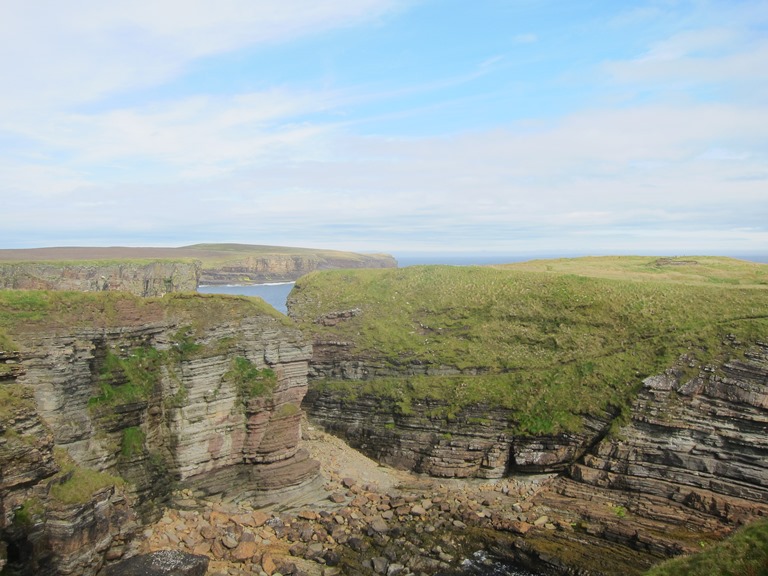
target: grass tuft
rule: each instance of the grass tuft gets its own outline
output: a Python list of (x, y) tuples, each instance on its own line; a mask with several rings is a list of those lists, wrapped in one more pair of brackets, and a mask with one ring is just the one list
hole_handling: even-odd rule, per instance
[(237, 392), (239, 398), (244, 401), (251, 398), (264, 397), (270, 395), (277, 384), (277, 377), (275, 372), (269, 368), (260, 369), (246, 358), (240, 356), (233, 358), (230, 369), (224, 375), (224, 379), (233, 383), (236, 388)]

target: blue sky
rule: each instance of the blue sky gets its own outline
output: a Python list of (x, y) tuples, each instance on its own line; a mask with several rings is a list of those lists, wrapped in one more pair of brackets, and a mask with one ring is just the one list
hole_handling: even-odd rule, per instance
[(389, 252), (496, 252), (508, 254), (768, 254), (768, 4), (763, 0), (696, 1), (398, 0), (139, 0), (111, 2), (76, 0), (69, 2), (4, 2), (0, 8), (0, 197), (3, 212), (0, 248), (64, 245), (180, 245), (197, 242), (241, 242)]

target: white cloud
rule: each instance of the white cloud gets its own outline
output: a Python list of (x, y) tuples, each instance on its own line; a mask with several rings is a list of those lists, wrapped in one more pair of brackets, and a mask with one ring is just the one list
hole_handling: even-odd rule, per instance
[(0, 115), (49, 106), (62, 107), (94, 100), (116, 91), (152, 85), (175, 75), (194, 59), (266, 42), (276, 42), (377, 18), (398, 4), (400, 0), (283, 0), (279, 3), (268, 0), (140, 0), (109, 2), (94, 0), (77, 0), (73, 2), (5, 2), (0, 5), (0, 74), (7, 82), (0, 93)]
[[(196, 57), (353, 23), (390, 9), (394, 3), (377, 0), (287, 3), (230, 1), (222, 4), (141, 2), (133, 4), (80, 3), (81, 11), (52, 2), (46, 15), (34, 12), (28, 3), (0, 8), (0, 70), (18, 83), (0, 94), (0, 129), (18, 140), (0, 160), (6, 218), (0, 242), (8, 246), (16, 236), (47, 238), (46, 230), (58, 230), (60, 239), (113, 243), (142, 234), (161, 244), (165, 234), (173, 234), (180, 242), (217, 239), (386, 250), (442, 248), (506, 249), (535, 241), (538, 249), (594, 249), (623, 252), (640, 243), (649, 250), (766, 245), (767, 233), (768, 110), (763, 100), (743, 96), (767, 91), (768, 43), (758, 38), (739, 43), (730, 31), (710, 28), (669, 36), (631, 60), (604, 64), (615, 87), (740, 85), (740, 98), (698, 100), (694, 90), (684, 98), (662, 98), (615, 107), (581, 109), (562, 117), (443, 137), (383, 138), (352, 132), (365, 124), (358, 116), (343, 124), (335, 122), (351, 104), (369, 98), (379, 104), (420, 87), (389, 87), (386, 94), (362, 95), (358, 87), (320, 92), (301, 91), (287, 86), (243, 94), (188, 96), (152, 104), (76, 112), (66, 107), (116, 91), (166, 79)], [(473, 77), (500, 66), (497, 56), (482, 63)], [(445, 80), (445, 86), (464, 82), (464, 77)]]

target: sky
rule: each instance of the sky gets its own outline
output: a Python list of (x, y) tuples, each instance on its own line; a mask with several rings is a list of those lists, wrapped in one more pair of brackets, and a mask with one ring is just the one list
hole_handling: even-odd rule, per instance
[(56, 246), (178, 246), (200, 242), (235, 242), (383, 252), (546, 254), (768, 254), (768, 3), (764, 0), (572, 0), (71, 0), (0, 1), (0, 248)]

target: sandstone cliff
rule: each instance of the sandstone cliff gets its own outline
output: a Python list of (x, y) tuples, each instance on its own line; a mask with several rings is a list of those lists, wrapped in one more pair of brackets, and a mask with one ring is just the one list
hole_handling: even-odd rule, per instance
[(160, 296), (172, 292), (195, 291), (199, 285), (236, 284), (294, 281), (303, 275), (316, 270), (347, 268), (389, 268), (398, 266), (396, 260), (388, 254), (360, 254), (342, 251), (235, 244), (201, 244), (175, 248), (100, 247), (71, 247), (7, 250), (0, 249), (0, 289), (40, 289), (94, 291), (120, 290), (143, 296)]
[(0, 289), (65, 290), (72, 290), (89, 292), (100, 291), (124, 291), (140, 296), (161, 296), (167, 293), (189, 291), (195, 291), (198, 285), (199, 263), (193, 263), (177, 261), (158, 261), (146, 263), (127, 260), (122, 262), (111, 262), (107, 261), (43, 263), (35, 262), (0, 263)]
[(0, 394), (7, 401), (0, 434), (0, 529), (11, 573), (94, 574), (107, 560), (119, 559), (143, 521), (154, 519), (167, 501), (171, 483), (210, 494), (241, 498), (255, 492), (296, 486), (314, 478), (318, 467), (299, 446), (300, 404), (306, 390), (307, 363), (312, 350), (300, 333), (262, 302), (243, 298), (189, 296), (142, 300), (127, 295), (107, 294), (92, 295), (9, 292), (3, 294), (5, 311), (21, 315), (37, 308), (46, 313), (29, 322), (6, 323), (5, 331), (19, 351), (5, 354)]
[(558, 531), (535, 530), (519, 543), (518, 554), (558, 567), (567, 564), (570, 570), (593, 574), (638, 574), (665, 556), (700, 550), (741, 525), (768, 515), (768, 343), (742, 344), (731, 339), (727, 358), (719, 363), (702, 365), (689, 355), (662, 374), (647, 379), (632, 408), (631, 420), (570, 467), (570, 472), (536, 497), (536, 512), (558, 522)]

